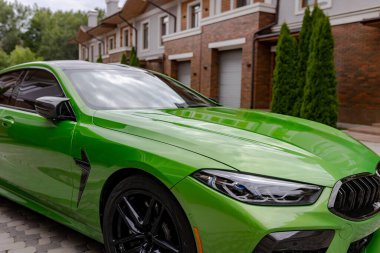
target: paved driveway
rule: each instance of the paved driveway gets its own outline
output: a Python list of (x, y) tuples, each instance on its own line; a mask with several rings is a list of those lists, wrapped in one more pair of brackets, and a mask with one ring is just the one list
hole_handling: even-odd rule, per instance
[(0, 197), (0, 253), (32, 253), (36, 252), (43, 253), (73, 253), (78, 252), (99, 253), (103, 252), (101, 244), (59, 224), (38, 214), (10, 201)]

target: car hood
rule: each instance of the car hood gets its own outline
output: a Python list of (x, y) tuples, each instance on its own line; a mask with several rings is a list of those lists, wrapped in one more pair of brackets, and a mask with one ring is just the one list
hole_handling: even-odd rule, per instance
[(158, 110), (104, 110), (95, 112), (93, 120), (95, 125), (106, 128), (151, 139), (179, 147), (205, 156), (225, 164), (237, 170), (254, 174), (310, 183), (318, 185), (331, 187), (339, 180), (348, 176), (365, 172), (374, 173), (379, 159), (377, 155), (361, 144), (340, 131), (318, 123), (292, 117), (252, 110), (235, 109), (219, 107), (211, 108), (172, 109)]

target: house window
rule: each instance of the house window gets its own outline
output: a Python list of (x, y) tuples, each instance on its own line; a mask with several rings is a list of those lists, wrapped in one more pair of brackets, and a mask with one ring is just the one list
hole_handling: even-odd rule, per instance
[(114, 38), (112, 37), (110, 38), (109, 39), (109, 50), (113, 50), (114, 48)]
[(236, 8), (242, 7), (248, 5), (248, 0), (236, 0), (235, 4)]
[(313, 5), (317, 4), (321, 6), (326, 5), (328, 4), (329, 0), (302, 0), (302, 7), (305, 8), (309, 6), (315, 6)]
[(144, 23), (143, 26), (143, 49), (148, 49), (149, 47), (149, 23)]
[(100, 43), (98, 43), (98, 54), (99, 56), (102, 55), (102, 44)]
[(169, 17), (167, 16), (163, 16), (165, 17), (161, 17), (160, 19), (161, 29), (160, 27), (161, 36), (160, 43), (161, 47), (163, 45), (163, 41), (162, 37), (169, 34)]
[(94, 47), (92, 44), (91, 49), (91, 53), (90, 57), (91, 57), (90, 61), (93, 62), (94, 62)]
[(82, 60), (86, 60), (86, 49), (84, 46), (82, 49)]
[(196, 4), (196, 5), (191, 6), (190, 13), (190, 28), (195, 28), (200, 26), (200, 20), (201, 8), (200, 4)]
[(129, 39), (130, 41), (129, 36), (129, 29), (125, 29), (124, 32), (124, 47), (129, 47), (130, 43), (129, 45)]

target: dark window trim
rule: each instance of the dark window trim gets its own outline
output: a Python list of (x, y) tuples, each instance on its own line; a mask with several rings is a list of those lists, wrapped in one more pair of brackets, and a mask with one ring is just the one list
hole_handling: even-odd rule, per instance
[[(16, 85), (12, 93), (12, 97), (14, 95), (16, 100), (18, 95), (18, 90), (21, 84), (24, 80), (27, 75), (28, 71), (33, 70), (41, 70), (49, 72), (54, 78), (57, 82), (61, 90), (65, 97), (65, 98), (69, 98), (68, 97), (66, 93), (62, 87), (63, 87), (61, 83), (54, 73), (49, 69), (44, 67), (29, 67), (25, 68), (14, 70), (0, 74), (3, 75), (8, 74), (15, 71), (22, 71), (22, 72)], [(0, 107), (3, 107), (17, 110), (32, 113), (38, 115), (39, 115), (35, 110), (31, 110), (26, 108), (18, 107), (14, 105), (6, 105), (0, 104)], [(77, 119), (75, 112), (71, 104), (71, 101), (69, 101), (69, 105), (75, 119)], [(23, 77), (21, 78), (20, 77), (23, 75)]]
[[(9, 98), (8, 99), (8, 105), (12, 104), (11, 103), (11, 99), (14, 98), (15, 91), (16, 91), (19, 84), (23, 79), (23, 75), (25, 74), (25, 70), (21, 69), (17, 69), (19, 70), (13, 70), (0, 74), (0, 76), (8, 75), (14, 72), (20, 72), (20, 73), (15, 83), (15, 85)], [(4, 104), (2, 104), (0, 103), (0, 106)], [(4, 103), (5, 107), (6, 105)]]
[(149, 50), (150, 43), (149, 42), (150, 36), (149, 34), (150, 30), (150, 26), (149, 21), (146, 21), (142, 23), (142, 45), (143, 50)]

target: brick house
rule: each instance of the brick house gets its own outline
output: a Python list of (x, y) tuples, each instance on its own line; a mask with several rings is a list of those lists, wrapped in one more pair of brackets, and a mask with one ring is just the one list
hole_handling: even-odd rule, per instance
[[(120, 62), (121, 54), (130, 52), (132, 45), (137, 48), (138, 55), (145, 67), (163, 72), (177, 79), (208, 96), (213, 98), (228, 106), (265, 109), (270, 107), (272, 75), (275, 59), (275, 48), (281, 23), (287, 22), (296, 37), (301, 26), (304, 10), (307, 5), (312, 5), (315, 0), (170, 0), (128, 0), (120, 10), (117, 6), (117, 0), (107, 0), (107, 17), (97, 24), (95, 12), (89, 12), (89, 25), (81, 27), (76, 39), (80, 48), (79, 58), (95, 61), (100, 52), (106, 62)], [(340, 122), (365, 123), (380, 122), (380, 62), (380, 50), (378, 50), (380, 35), (380, 2), (376, 0), (364, 0), (360, 1), (350, 0), (316, 0), (331, 20), (336, 44), (335, 56), (340, 104)]]

